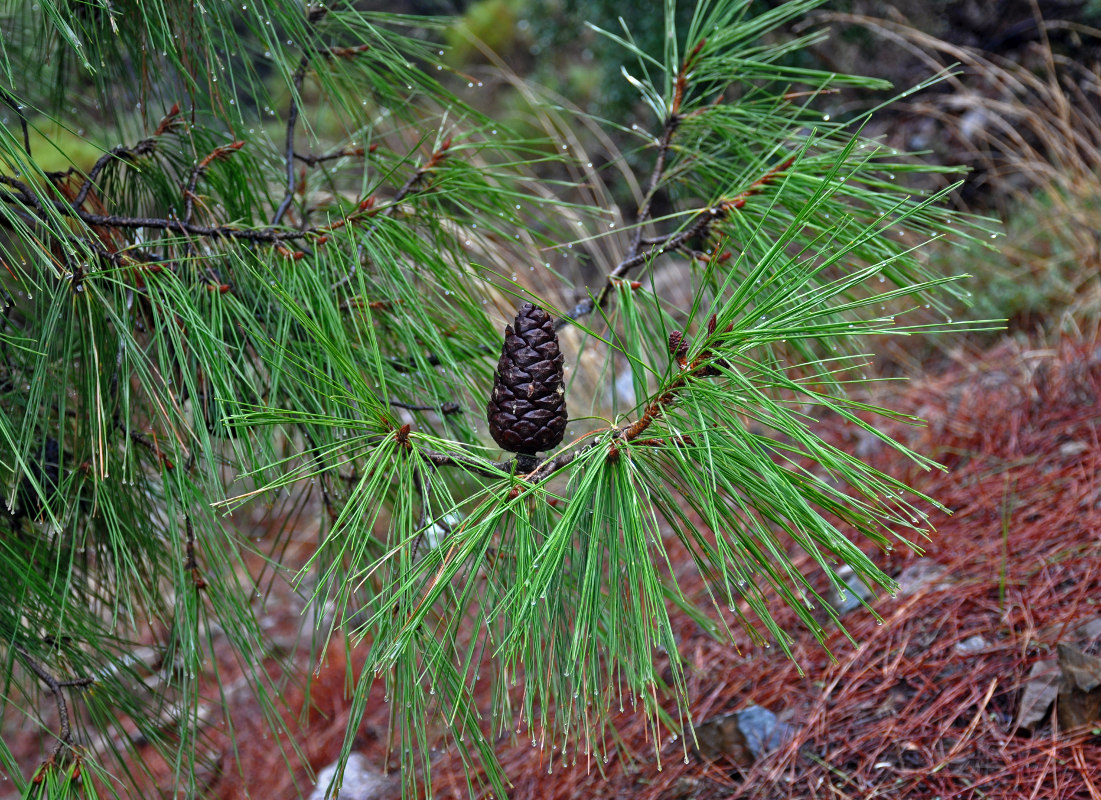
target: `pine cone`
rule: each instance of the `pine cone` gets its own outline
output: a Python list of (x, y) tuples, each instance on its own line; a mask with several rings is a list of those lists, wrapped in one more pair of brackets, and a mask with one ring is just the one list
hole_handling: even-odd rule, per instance
[(526, 302), (519, 310), (513, 325), (505, 327), (505, 340), (487, 410), (490, 433), (501, 448), (517, 453), (533, 455), (537, 452), (553, 449), (562, 441), (567, 421), (563, 379), (563, 359), (552, 319), (545, 311)]
[(673, 330), (670, 334), (668, 340), (668, 348), (670, 353), (680, 365), (684, 366), (689, 347), (688, 341), (684, 336), (682, 332), (678, 330)]

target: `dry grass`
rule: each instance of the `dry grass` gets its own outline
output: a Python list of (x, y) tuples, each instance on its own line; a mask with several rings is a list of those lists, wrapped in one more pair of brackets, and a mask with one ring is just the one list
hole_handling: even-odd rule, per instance
[[(1083, 39), (1101, 39), (1101, 31), (1071, 22), (1038, 20), (1039, 40), (1013, 60), (949, 43), (900, 22), (857, 15), (830, 13), (818, 18), (842, 26), (860, 26), (881, 41), (880, 53), (896, 48), (924, 64), (928, 72), (952, 71), (937, 91), (924, 92), (897, 108), (902, 112), (893, 131), (884, 132), (901, 150), (912, 146), (915, 139), (944, 157), (973, 167), (963, 202), (978, 202), (981, 213), (996, 212), (1006, 224), (1006, 234), (995, 251), (975, 248), (965, 255), (968, 271), (978, 276), (973, 288), (980, 317), (1005, 316), (1017, 327), (1093, 325), (1101, 315), (1101, 172), (1101, 64), (1081, 62), (1053, 51), (1047, 35), (1061, 30)], [(915, 125), (925, 127), (919, 135), (914, 135)], [(961, 258), (958, 251), (944, 258)]]

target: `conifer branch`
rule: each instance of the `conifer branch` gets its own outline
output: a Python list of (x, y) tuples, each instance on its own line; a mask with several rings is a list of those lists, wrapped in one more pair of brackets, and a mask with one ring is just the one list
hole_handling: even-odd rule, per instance
[[(193, 167), (184, 191), (185, 209), (183, 220), (185, 224), (190, 223), (194, 210), (195, 194), (198, 182), (211, 163), (217, 159), (224, 158), (242, 148), (245, 143), (239, 140), (230, 144), (217, 147)], [(74, 200), (74, 205), (80, 206)]]
[(32, 158), (28, 124), (25, 116), (23, 105), (16, 100), (13, 96), (6, 91), (0, 89), (0, 96), (2, 96), (4, 101), (16, 114), (19, 119), (23, 138), (23, 144), (24, 150), (28, 158)]
[(131, 161), (153, 153), (157, 145), (157, 139), (173, 128), (179, 121), (180, 108), (177, 102), (161, 120), (152, 136), (142, 140), (132, 147), (118, 145), (97, 160), (81, 185), (72, 201), (72, 206), (79, 209), (83, 206), (100, 175), (107, 166), (117, 160)]
[(287, 179), (285, 196), (274, 213), (271, 224), (275, 226), (280, 224), (293, 199), (296, 183), (294, 166), (295, 146), (295, 133), (299, 112), (298, 98), (301, 92), (305, 74), (309, 61), (308, 55), (303, 54), (293, 75), (291, 96), (286, 125), (285, 144), (286, 173)]
[(26, 665), (47, 688), (52, 695), (58, 711), (60, 730), (58, 739), (52, 754), (52, 758), (56, 759), (64, 749), (72, 745), (72, 733), (69, 712), (63, 689), (74, 687), (85, 687), (94, 683), (94, 678), (80, 678), (65, 680), (61, 680), (55, 677), (41, 664), (21, 645), (15, 644), (15, 650)]
[(295, 152), (293, 157), (311, 167), (317, 166), (326, 162), (348, 157), (362, 157), (365, 155), (376, 152), (378, 148), (378, 144), (372, 144), (368, 148), (358, 147), (354, 147), (344, 148), (323, 154), (306, 154)]
[(796, 157), (790, 157), (758, 178), (746, 189), (733, 197), (699, 211), (685, 227), (673, 233), (653, 238), (636, 237), (636, 243), (632, 244), (631, 251), (635, 251), (645, 245), (646, 251), (629, 252), (608, 275), (605, 283), (595, 298), (591, 296), (580, 302), (569, 312), (556, 322), (556, 328), (561, 328), (570, 321), (578, 319), (605, 305), (617, 283), (627, 277), (632, 270), (651, 261), (659, 256), (684, 250), (688, 242), (698, 237), (704, 237), (727, 217), (731, 211), (743, 208), (749, 198), (759, 193), (792, 166)]

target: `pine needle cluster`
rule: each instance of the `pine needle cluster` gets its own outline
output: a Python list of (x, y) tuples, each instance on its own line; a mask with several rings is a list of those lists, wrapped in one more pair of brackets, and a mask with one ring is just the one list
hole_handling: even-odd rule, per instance
[[(692, 721), (670, 609), (681, 608), (719, 637), (742, 625), (762, 644), (789, 645), (769, 609), (785, 602), (817, 633), (833, 611), (791, 561), (806, 552), (835, 585), (841, 563), (878, 590), (894, 588), (866, 551), (925, 536), (932, 502), (818, 437), (815, 421), (835, 414), (929, 468), (934, 465), (879, 433), (870, 418), (888, 412), (849, 398), (868, 336), (920, 334), (895, 312), (937, 304), (958, 277), (928, 274), (914, 245), (970, 229), (943, 206), (946, 189), (923, 197), (902, 188), (904, 171), (935, 171), (859, 135), (861, 119), (832, 120), (820, 110), (820, 97), (839, 88), (886, 89), (879, 81), (808, 70), (790, 58), (817, 38), (776, 35), (819, 3), (794, 0), (752, 17), (744, 0), (701, 0), (685, 29), (668, 0), (663, 52), (644, 52), (625, 29), (600, 32), (627, 55), (623, 75), (651, 116), (648, 126), (585, 118), (522, 87), (547, 135), (516, 135), (440, 81), (439, 20), (360, 11), (353, 3), (151, 1), (139, 4), (45, 0), (19, 4), (2, 22), (0, 69), (5, 117), (0, 133), (0, 242), (5, 298), (0, 330), (0, 459), (7, 516), (0, 529), (2, 710), (39, 726), (42, 762), (22, 764), (0, 738), (0, 766), (28, 797), (117, 794), (144, 781), (139, 744), (160, 752), (187, 796), (198, 796), (209, 719), (199, 710), (202, 681), (224, 687), (213, 651), (225, 641), (275, 730), (284, 718), (249, 559), (258, 553), (279, 573), (286, 532), (259, 548), (231, 524), (230, 508), (310, 488), (318, 499), (321, 533), (310, 561), (288, 576), (310, 606), (316, 655), (341, 633), (362, 668), (351, 689), (346, 758), (373, 687), (383, 684), (407, 791), (431, 790), (433, 749), (450, 748), (499, 797), (508, 789), (494, 752), (500, 735), (528, 737), (561, 761), (602, 758), (611, 746), (605, 723), (626, 702), (674, 732)], [(524, 301), (546, 310), (562, 338), (570, 427), (553, 451), (504, 455), (489, 439), (485, 417), (503, 325)], [(600, 171), (585, 161), (575, 131), (603, 129), (619, 137), (649, 171), (633, 176), (621, 160)], [(708, 598), (685, 596), (669, 563), (671, 546), (687, 552), (710, 588)], [(619, 172), (637, 196), (626, 219), (596, 188)], [(589, 352), (606, 365), (590, 383), (572, 379)], [(654, 664), (659, 650), (671, 656), (664, 678)]]

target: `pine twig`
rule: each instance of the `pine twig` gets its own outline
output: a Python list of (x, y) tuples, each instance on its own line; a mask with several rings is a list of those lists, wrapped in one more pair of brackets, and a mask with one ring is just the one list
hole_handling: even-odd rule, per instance
[(199, 179), (214, 160), (227, 157), (243, 147), (245, 143), (239, 139), (230, 144), (217, 147), (209, 154), (196, 164), (192, 170), (184, 192), (185, 202), (185, 211), (183, 219), (184, 223), (190, 223), (194, 210), (195, 192)]
[(28, 124), (24, 113), (23, 106), (17, 102), (7, 91), (0, 90), (0, 96), (2, 96), (4, 101), (17, 115), (20, 121), (23, 138), (24, 149), (28, 158), (33, 158), (30, 144)]
[(186, 551), (186, 560), (183, 568), (190, 573), (193, 584), (197, 591), (206, 588), (206, 582), (201, 574), (196, 557), (196, 541), (190, 515), (185, 515)]
[(88, 686), (95, 682), (93, 678), (79, 678), (67, 680), (60, 680), (52, 675), (45, 667), (32, 657), (26, 649), (20, 645), (16, 644), (15, 649), (23, 661), (42, 683), (46, 685), (53, 697), (59, 714), (60, 734), (53, 751), (52, 758), (56, 759), (65, 748), (71, 746), (72, 740), (72, 732), (67, 703), (64, 696), (63, 689), (79, 686)]
[[(446, 158), (453, 141), (449, 136), (430, 156), (427, 162), (416, 170), (399, 189), (393, 198), (384, 206), (376, 210), (375, 215), (388, 216), (391, 211), (399, 206), (406, 197), (410, 195), (439, 164)], [(355, 275), (357, 264), (353, 258), (348, 272), (330, 286), (330, 290), (335, 290), (349, 283)], [(367, 231), (367, 235), (372, 234), (378, 223)]]
[(317, 166), (323, 163), (347, 157), (362, 157), (368, 154), (373, 153), (378, 149), (378, 144), (373, 144), (368, 147), (346, 148), (323, 154), (304, 154), (296, 152), (293, 155), (294, 159), (302, 162), (311, 167)]
[(688, 225), (677, 232), (656, 238), (646, 238), (638, 237), (638, 241), (649, 248), (633, 253), (629, 252), (608, 275), (604, 285), (595, 297), (591, 296), (580, 302), (570, 311), (556, 322), (556, 328), (561, 328), (570, 321), (578, 319), (605, 305), (612, 289), (635, 268), (661, 255), (683, 250), (689, 241), (697, 237), (706, 235), (712, 227), (726, 218), (731, 211), (743, 208), (749, 198), (759, 193), (792, 165), (796, 158), (792, 156), (757, 179), (745, 190), (732, 198), (727, 199), (699, 211)]
[(104, 169), (111, 163), (117, 160), (133, 160), (139, 157), (151, 154), (156, 149), (157, 139), (173, 127), (178, 121), (180, 110), (177, 102), (162, 119), (152, 136), (142, 140), (132, 147), (128, 148), (124, 145), (120, 145), (113, 148), (98, 159), (89, 172), (72, 201), (72, 206), (78, 209), (84, 204), (92, 187)]
[(293, 199), (296, 186), (294, 167), (295, 130), (299, 113), (298, 97), (301, 91), (306, 69), (309, 63), (308, 55), (304, 53), (301, 57), (292, 79), (292, 90), (287, 120), (285, 140), (287, 185), (285, 196), (274, 213), (271, 224), (275, 226), (280, 224)]
[(394, 400), (390, 400), (388, 404), (392, 407), (413, 411), (434, 411), (444, 416), (461, 413), (462, 409), (459, 405), (453, 401), (449, 401), (439, 406), (410, 404)]

